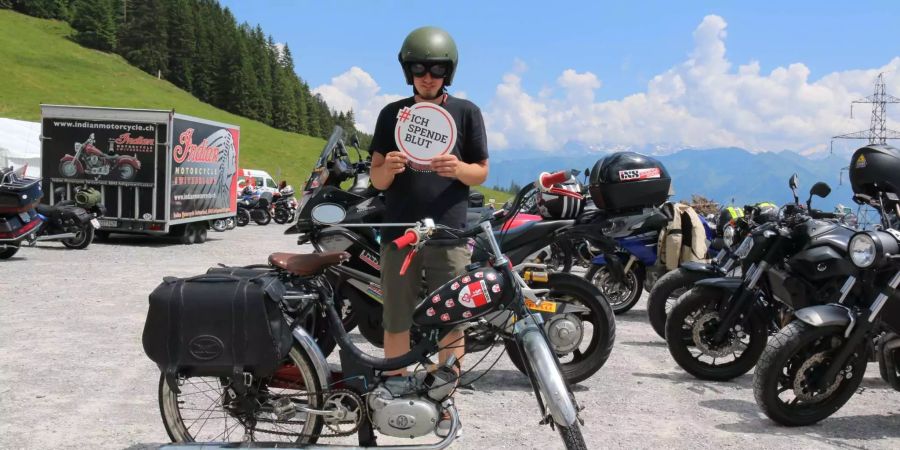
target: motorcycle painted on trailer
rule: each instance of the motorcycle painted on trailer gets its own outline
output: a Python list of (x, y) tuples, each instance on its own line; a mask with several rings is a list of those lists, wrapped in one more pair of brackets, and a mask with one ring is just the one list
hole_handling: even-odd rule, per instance
[(817, 183), (811, 188), (806, 210), (800, 205), (796, 194), (797, 180), (795, 174), (789, 183), (796, 201), (782, 208), (782, 215), (777, 222), (770, 222), (755, 228), (747, 239), (752, 239), (752, 244), (743, 262), (743, 277), (703, 279), (681, 297), (666, 320), (666, 339), (670, 354), (685, 371), (701, 379), (725, 381), (746, 373), (755, 365), (765, 347), (769, 334), (791, 320), (794, 310), (838, 297), (856, 271), (845, 259), (846, 246), (854, 230), (818, 218), (832, 218), (832, 215), (809, 209), (812, 196), (826, 197), (831, 189), (824, 183)]
[(105, 153), (95, 146), (95, 137), (92, 132), (84, 143), (74, 143), (75, 152), (71, 155), (67, 154), (61, 158), (59, 166), (60, 173), (63, 177), (72, 178), (85, 174), (96, 177), (105, 176), (115, 173), (117, 179), (124, 181), (132, 180), (141, 167), (140, 161), (135, 156), (110, 154)]
[[(585, 449), (578, 405), (562, 374), (544, 332), (541, 316), (530, 312), (525, 301), (543, 302), (512, 268), (497, 243), (488, 220), (469, 232), (438, 227), (428, 219), (411, 227), (394, 246), (419, 245), (427, 241), (437, 227), (465, 239), (482, 235), (491, 247), (486, 253), (490, 259), (471, 266), (468, 271), (425, 297), (413, 315), (420, 337), (408, 354), (386, 360), (366, 354), (353, 343), (343, 326), (329, 282), (322, 274), (322, 270), (339, 264), (348, 256), (341, 253), (294, 255), (274, 261), (280, 269), (305, 278), (309, 289), (318, 294), (289, 300), (320, 303), (340, 348), (341, 374), (333, 373), (314, 340), (301, 326), (292, 327), (294, 344), (282, 368), (271, 378), (245, 376), (240, 380), (225, 378), (198, 379), (187, 374), (161, 374), (159, 392), (161, 414), (169, 435), (176, 442), (206, 442), (203, 448), (230, 448), (230, 444), (215, 444), (208, 441), (230, 440), (232, 433), (246, 440), (273, 439), (311, 446), (321, 437), (357, 434), (361, 448), (377, 446), (375, 430), (392, 437), (413, 438), (435, 433), (444, 413), (451, 424), (443, 440), (427, 446), (395, 446), (386, 448), (446, 448), (457, 438), (461, 423), (452, 396), (458, 379), (451, 360), (430, 373), (418, 372), (412, 377), (384, 375), (413, 364), (430, 365), (430, 357), (439, 351), (438, 340), (457, 325), (497, 316), (513, 317), (517, 320), (505, 320), (494, 330), (517, 344), (539, 405), (540, 422), (556, 427), (566, 449)], [(340, 223), (345, 210), (336, 205), (319, 204), (315, 218), (318, 223)], [(211, 418), (196, 414), (196, 409), (224, 411), (208, 429), (203, 427)], [(288, 296), (283, 296), (282, 307), (287, 310)], [(191, 448), (174, 444), (168, 448)]]

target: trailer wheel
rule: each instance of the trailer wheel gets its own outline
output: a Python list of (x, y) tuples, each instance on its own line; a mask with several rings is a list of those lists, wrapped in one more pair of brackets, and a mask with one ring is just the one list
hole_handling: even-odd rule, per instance
[(197, 224), (196, 231), (196, 238), (195, 243), (201, 244), (206, 242), (208, 233), (207, 228), (201, 224)]
[(190, 245), (194, 242), (194, 238), (193, 229), (190, 224), (178, 226), (178, 231), (172, 234), (179, 236), (180, 242), (184, 245)]

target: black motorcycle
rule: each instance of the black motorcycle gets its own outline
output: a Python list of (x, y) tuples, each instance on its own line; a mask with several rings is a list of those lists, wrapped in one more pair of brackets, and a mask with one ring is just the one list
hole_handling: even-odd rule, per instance
[(14, 170), (10, 168), (0, 168), (0, 259), (9, 259), (17, 253), (23, 241), (32, 239), (37, 229), (42, 226), (43, 221), (35, 209), (42, 196), (41, 182), (40, 178), (30, 178), (24, 176), (24, 169)]
[(769, 334), (791, 320), (793, 311), (813, 304), (825, 302), (840, 295), (848, 280), (855, 275), (856, 269), (845, 259), (847, 243), (855, 230), (819, 218), (830, 218), (834, 215), (808, 209), (813, 195), (825, 198), (831, 191), (826, 183), (817, 183), (811, 188), (806, 210), (800, 204), (796, 194), (797, 178), (795, 174), (789, 182), (796, 202), (782, 208), (780, 220), (759, 226), (751, 232), (752, 246), (743, 261), (743, 278), (713, 278), (696, 282), (672, 310), (666, 322), (666, 340), (671, 355), (682, 368), (698, 378), (712, 380), (728, 380), (747, 372), (755, 365), (766, 344)]
[[(344, 253), (296, 255), (274, 261), (279, 269), (303, 278), (311, 296), (288, 295), (278, 281), (268, 277), (245, 279), (217, 275), (168, 280), (153, 292), (143, 339), (145, 352), (160, 367), (159, 400), (161, 415), (169, 436), (176, 442), (206, 442), (204, 448), (229, 448), (207, 442), (227, 440), (276, 441), (312, 446), (320, 437), (357, 435), (362, 448), (377, 446), (375, 431), (392, 437), (413, 438), (433, 434), (442, 421), (450, 421), (444, 439), (425, 448), (445, 448), (457, 438), (461, 423), (452, 395), (461, 376), (453, 359), (431, 371), (417, 370), (412, 377), (385, 374), (415, 364), (427, 367), (440, 348), (438, 342), (454, 327), (472, 322), (490, 322), (497, 315), (513, 318), (492, 330), (517, 344), (538, 402), (540, 422), (557, 428), (566, 449), (586, 449), (581, 431), (578, 405), (562, 374), (539, 315), (531, 313), (525, 303), (530, 289), (504, 256), (487, 221), (469, 232), (436, 226), (428, 219), (410, 227), (417, 245), (427, 242), (436, 228), (464, 239), (483, 236), (490, 246), (489, 259), (470, 265), (466, 272), (423, 298), (413, 317), (417, 328), (417, 342), (407, 354), (387, 360), (366, 354), (354, 344), (344, 328), (328, 281), (322, 272), (347, 260)], [(341, 372), (334, 374), (312, 336), (291, 320), (294, 311), (306, 303), (320, 303), (339, 346)], [(319, 205), (316, 218), (319, 223), (340, 222), (344, 211), (333, 205)], [(214, 418), (196, 412), (218, 410)], [(224, 299), (220, 292), (241, 293)]]
[(93, 241), (96, 231), (100, 226), (98, 218), (105, 214), (105, 209), (101, 202), (100, 192), (93, 188), (82, 186), (76, 188), (73, 199), (66, 199), (69, 191), (64, 187), (59, 187), (54, 192), (54, 205), (40, 204), (35, 209), (43, 220), (43, 224), (39, 228), (30, 242), (33, 246), (36, 242), (59, 240), (65, 247), (73, 249), (83, 249), (88, 247)]
[(294, 196), (295, 192), (292, 186), (287, 186), (284, 188), (280, 189), (272, 205), (272, 216), (274, 221), (278, 224), (285, 224), (294, 220), (298, 205), (296, 198)]
[(717, 237), (710, 243), (710, 249), (719, 252), (709, 262), (693, 261), (682, 263), (677, 269), (667, 272), (654, 283), (648, 295), (647, 306), (648, 319), (653, 329), (661, 338), (665, 339), (665, 325), (668, 315), (677, 303), (678, 298), (693, 287), (696, 282), (705, 279), (724, 277), (740, 269), (740, 262), (752, 245), (752, 239), (747, 238), (740, 240), (742, 236), (747, 236), (754, 226), (775, 219), (769, 215), (762, 215), (757, 207), (749, 205), (744, 208), (745, 214), (728, 225), (723, 237)]
[(853, 396), (863, 379), (873, 347), (882, 378), (894, 389), (900, 391), (900, 299), (896, 290), (900, 284), (900, 231), (896, 220), (900, 215), (900, 199), (896, 190), (900, 152), (886, 145), (871, 145), (855, 151), (849, 171), (855, 202), (877, 209), (881, 214), (881, 227), (874, 231), (860, 231), (851, 238), (848, 245), (846, 262), (859, 271), (857, 277), (850, 279), (840, 297), (827, 304), (808, 307), (796, 311), (794, 320), (776, 334), (761, 357), (754, 376), (754, 394), (757, 404), (770, 419), (787, 426), (809, 425), (824, 419), (837, 411)]
[(258, 193), (250, 192), (244, 192), (237, 202), (237, 210), (235, 218), (236, 226), (241, 227), (246, 226), (252, 220), (259, 225), (266, 225), (271, 222), (272, 217), (269, 211), (269, 207), (272, 201), (272, 194), (267, 192)]

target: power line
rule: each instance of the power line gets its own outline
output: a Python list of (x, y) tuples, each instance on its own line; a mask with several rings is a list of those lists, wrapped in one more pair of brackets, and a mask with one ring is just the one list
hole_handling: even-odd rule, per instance
[(874, 94), (851, 102), (851, 119), (853, 115), (853, 104), (872, 104), (872, 112), (870, 126), (869, 130), (860, 131), (834, 136), (832, 137), (831, 150), (833, 155), (833, 144), (835, 139), (867, 139), (869, 144), (886, 144), (887, 139), (900, 139), (900, 132), (886, 128), (886, 105), (890, 103), (895, 104), (900, 102), (900, 98), (887, 94), (884, 80), (883, 73), (879, 73), (875, 82), (875, 90)]

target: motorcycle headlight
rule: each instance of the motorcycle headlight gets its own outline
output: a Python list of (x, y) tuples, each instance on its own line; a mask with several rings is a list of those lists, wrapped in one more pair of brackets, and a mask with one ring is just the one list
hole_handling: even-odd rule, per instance
[(848, 245), (848, 251), (852, 261), (858, 268), (867, 268), (871, 266), (875, 263), (877, 254), (876, 245), (873, 237), (866, 233), (855, 234)]
[(734, 243), (735, 233), (735, 227), (729, 225), (724, 228), (723, 233), (723, 239), (727, 247), (732, 247)]
[(881, 266), (892, 257), (896, 257), (900, 252), (900, 245), (898, 245), (898, 239), (900, 239), (900, 232), (895, 237), (894, 230), (888, 230), (891, 232), (881, 231), (877, 231), (859, 232), (852, 237), (848, 245), (848, 252), (853, 263), (860, 268), (867, 268)]

